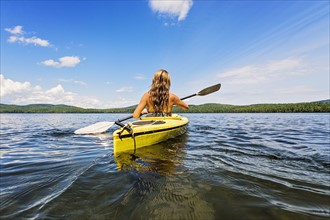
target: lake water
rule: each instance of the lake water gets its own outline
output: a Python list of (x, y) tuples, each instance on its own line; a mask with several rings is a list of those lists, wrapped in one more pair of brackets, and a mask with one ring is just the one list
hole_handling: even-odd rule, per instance
[(115, 126), (107, 133), (100, 135), (75, 135), (73, 130), (101, 121), (111, 121), (129, 116), (126, 114), (1, 114), (1, 146), (0, 214), (2, 219), (34, 218), (64, 219), (229, 219), (330, 219), (330, 114), (183, 114), (190, 119), (187, 133), (181, 136), (153, 146), (137, 149), (136, 155), (124, 154), (114, 157), (111, 134)]

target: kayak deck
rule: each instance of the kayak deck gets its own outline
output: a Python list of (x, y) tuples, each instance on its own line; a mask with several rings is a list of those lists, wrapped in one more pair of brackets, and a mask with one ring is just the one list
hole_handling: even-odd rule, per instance
[(159, 117), (144, 117), (137, 121), (126, 124), (125, 126), (129, 128), (131, 131), (126, 130), (128, 129), (120, 128), (113, 132), (114, 153), (126, 151), (134, 151), (139, 148), (155, 144), (164, 141), (168, 139), (173, 138), (186, 132), (186, 125), (188, 124), (189, 120), (185, 117), (175, 114), (171, 116)]

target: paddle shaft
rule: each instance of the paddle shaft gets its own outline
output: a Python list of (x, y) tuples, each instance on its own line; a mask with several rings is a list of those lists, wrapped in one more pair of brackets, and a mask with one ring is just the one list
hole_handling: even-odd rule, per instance
[(198, 94), (194, 94), (187, 96), (183, 98), (180, 99), (183, 100), (196, 96)]
[[(118, 126), (119, 124), (120, 123), (122, 122), (130, 119), (133, 118), (133, 115), (127, 117), (126, 118), (120, 119), (119, 119), (115, 122)], [(120, 126), (121, 126), (122, 125), (120, 125)]]
[(197, 93), (187, 96), (183, 98), (180, 99), (183, 100), (196, 96), (204, 96), (217, 91), (221, 88), (221, 84), (220, 83), (215, 85), (214, 85), (206, 88), (202, 90)]

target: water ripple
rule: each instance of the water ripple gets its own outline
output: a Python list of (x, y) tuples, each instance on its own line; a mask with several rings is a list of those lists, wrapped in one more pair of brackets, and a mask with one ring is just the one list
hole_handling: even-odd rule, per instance
[(326, 114), (187, 114), (190, 121), (187, 134), (159, 144), (140, 149), (133, 155), (127, 152), (115, 157), (113, 153), (111, 132), (99, 135), (74, 135), (73, 130), (100, 121), (118, 119), (122, 115), (94, 114), (29, 114), (3, 115), (1, 117), (0, 170), (0, 210), (2, 219), (33, 218), (100, 219), (216, 219), (220, 216), (225, 219), (239, 219), (243, 216), (247, 219), (324, 219), (330, 218), (330, 147), (330, 116)]

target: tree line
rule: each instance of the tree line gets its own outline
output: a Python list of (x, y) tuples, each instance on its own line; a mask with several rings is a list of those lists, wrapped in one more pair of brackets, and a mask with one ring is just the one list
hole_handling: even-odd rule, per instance
[(311, 103), (281, 104), (261, 104), (247, 105), (239, 106), (235, 105), (217, 104), (206, 104), (194, 106), (190, 106), (189, 111), (184, 111), (178, 108), (174, 109), (179, 113), (183, 112), (200, 113), (297, 113), (302, 112), (300, 113), (307, 112), (330, 112), (330, 103), (316, 102)]
[[(312, 102), (308, 103), (304, 103), (272, 104), (260, 104), (237, 106), (239, 105), (218, 104), (208, 103), (210, 104), (194, 105), (190, 106), (189, 110), (183, 110), (177, 107), (172, 108), (174, 113), (288, 113), (311, 112), (330, 112), (330, 102)], [(0, 113), (133, 113), (135, 106), (133, 106), (122, 108), (100, 109), (82, 108), (73, 106), (63, 105), (38, 104), (26, 105), (24, 106), (0, 104)]]

